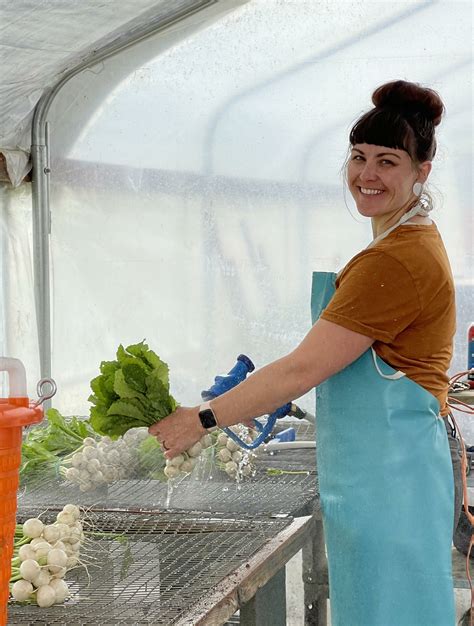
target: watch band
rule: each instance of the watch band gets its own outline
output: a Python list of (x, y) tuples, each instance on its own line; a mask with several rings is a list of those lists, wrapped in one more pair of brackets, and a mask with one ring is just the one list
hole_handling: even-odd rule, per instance
[(209, 432), (212, 432), (218, 429), (219, 426), (217, 420), (209, 402), (205, 402), (199, 406), (199, 418), (203, 427)]

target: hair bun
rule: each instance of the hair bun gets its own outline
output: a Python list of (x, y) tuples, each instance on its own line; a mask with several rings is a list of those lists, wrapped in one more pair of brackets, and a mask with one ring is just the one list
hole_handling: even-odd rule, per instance
[(386, 83), (377, 88), (372, 95), (372, 102), (378, 108), (384, 108), (396, 110), (405, 115), (421, 114), (436, 126), (440, 123), (444, 110), (444, 105), (438, 93), (431, 89), (422, 87), (418, 84), (401, 80)]

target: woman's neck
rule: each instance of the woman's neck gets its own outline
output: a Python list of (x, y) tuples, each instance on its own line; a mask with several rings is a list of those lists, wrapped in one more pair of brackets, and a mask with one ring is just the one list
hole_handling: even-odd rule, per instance
[[(382, 234), (392, 227), (410, 210), (417, 204), (418, 200), (410, 201), (399, 209), (387, 214), (372, 217), (371, 219), (373, 237), (374, 239)], [(414, 222), (416, 216), (414, 216), (410, 221)]]

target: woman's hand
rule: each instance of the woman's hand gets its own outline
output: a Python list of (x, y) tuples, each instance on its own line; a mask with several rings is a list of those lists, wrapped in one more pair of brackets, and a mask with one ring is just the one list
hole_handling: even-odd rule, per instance
[(155, 436), (164, 449), (166, 458), (170, 459), (188, 449), (198, 441), (208, 432), (202, 426), (199, 417), (199, 407), (181, 407), (167, 417), (148, 428), (151, 435)]

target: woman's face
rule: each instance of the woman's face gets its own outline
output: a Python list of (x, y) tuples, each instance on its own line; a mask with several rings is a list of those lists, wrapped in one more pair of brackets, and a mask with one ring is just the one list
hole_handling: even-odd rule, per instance
[(429, 162), (422, 164), (420, 171), (415, 170), (409, 154), (403, 150), (362, 143), (353, 146), (347, 168), (347, 178), (350, 191), (356, 203), (358, 211), (366, 217), (374, 217), (391, 213), (410, 205), (416, 200), (413, 190), (413, 184), (418, 181), (424, 182), (431, 166)]

